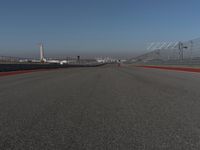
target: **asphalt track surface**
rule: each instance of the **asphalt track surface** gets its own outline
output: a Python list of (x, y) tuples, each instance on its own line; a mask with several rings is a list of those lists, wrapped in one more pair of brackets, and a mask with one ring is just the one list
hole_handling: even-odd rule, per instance
[(0, 149), (33, 150), (66, 150), (70, 149), (79, 150), (118, 150), (134, 149), (143, 150), (188, 150), (192, 149), (196, 150), (200, 149), (200, 73), (192, 73), (140, 68), (134, 67), (120, 67), (107, 65), (95, 68), (74, 68), (54, 70), (42, 72), (37, 72), (12, 76), (0, 77)]

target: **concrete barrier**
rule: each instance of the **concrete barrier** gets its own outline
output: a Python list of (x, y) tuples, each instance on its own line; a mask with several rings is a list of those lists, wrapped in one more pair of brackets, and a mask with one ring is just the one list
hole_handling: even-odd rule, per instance
[(16, 71), (23, 70), (28, 70), (43, 69), (53, 69), (62, 68), (77, 67), (95, 67), (105, 65), (103, 64), (66, 64), (62, 65), (58, 64), (0, 64), (0, 72)]

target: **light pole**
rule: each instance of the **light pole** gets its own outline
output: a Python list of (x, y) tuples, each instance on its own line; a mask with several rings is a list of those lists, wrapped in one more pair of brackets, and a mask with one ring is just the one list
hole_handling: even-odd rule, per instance
[(187, 49), (188, 47), (183, 45), (183, 43), (181, 42), (179, 42), (179, 59), (182, 60), (184, 59), (184, 49)]

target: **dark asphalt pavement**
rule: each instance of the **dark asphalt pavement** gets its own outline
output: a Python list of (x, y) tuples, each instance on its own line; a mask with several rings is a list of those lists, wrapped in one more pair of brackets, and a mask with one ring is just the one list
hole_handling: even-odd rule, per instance
[(77, 150), (152, 150), (200, 150), (200, 73), (192, 73), (140, 68), (128, 66), (120, 67), (107, 65), (102, 67), (92, 68), (73, 68), (23, 74), (14, 76), (0, 77), (0, 150), (8, 149), (13, 150), (66, 150), (70, 149)]

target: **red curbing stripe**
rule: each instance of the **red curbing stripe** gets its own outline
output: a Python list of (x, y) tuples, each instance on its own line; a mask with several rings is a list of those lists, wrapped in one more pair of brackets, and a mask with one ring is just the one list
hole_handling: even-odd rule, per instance
[(14, 71), (4, 72), (0, 72), (0, 77), (4, 76), (8, 76), (22, 74), (30, 73), (35, 72), (42, 71), (46, 71), (50, 69), (38, 69), (36, 70), (24, 70)]
[(164, 66), (150, 66), (140, 65), (142, 66), (138, 66), (136, 67), (149, 68), (157, 69), (172, 70), (178, 71), (193, 72), (200, 73), (200, 68), (196, 68), (184, 67), (178, 67)]

